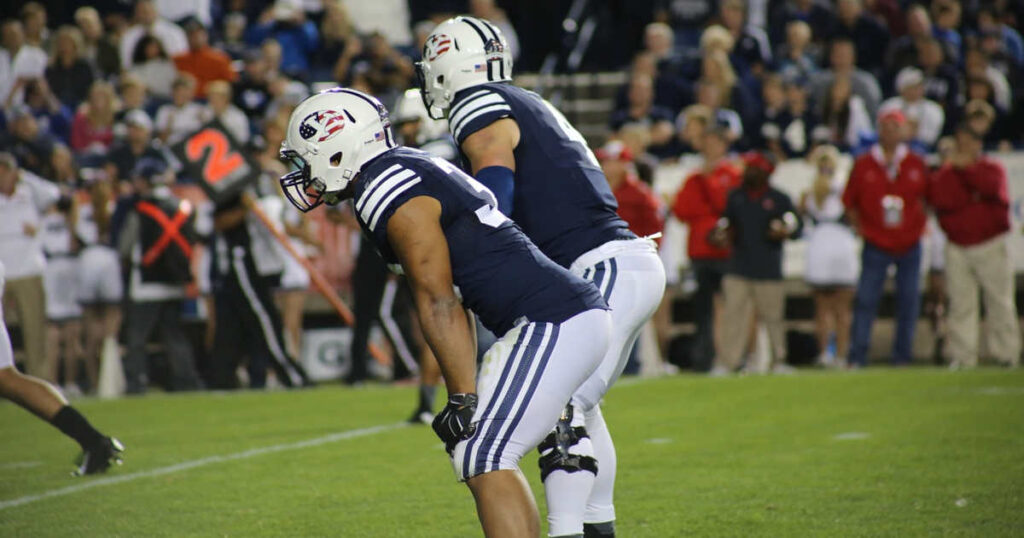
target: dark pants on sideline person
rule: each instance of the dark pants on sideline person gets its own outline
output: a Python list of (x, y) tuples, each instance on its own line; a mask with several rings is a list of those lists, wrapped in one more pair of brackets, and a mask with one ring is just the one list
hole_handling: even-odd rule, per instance
[(272, 298), (272, 291), (275, 279), (260, 276), (241, 247), (233, 247), (230, 271), (214, 285), (215, 314), (215, 333), (211, 369), (211, 384), (216, 388), (229, 389), (238, 388), (238, 381), (235, 371), (243, 354), (248, 356), (249, 388), (261, 388), (265, 386), (267, 366), (273, 367), (279, 381), (286, 386), (295, 387), (308, 383), (308, 378), (302, 367), (289, 356), (283, 345), (283, 327), (280, 315)]
[(908, 251), (898, 255), (887, 253), (865, 242), (862, 253), (862, 266), (854, 303), (854, 315), (851, 330), (851, 346), (848, 359), (851, 366), (865, 366), (873, 324), (883, 292), (889, 266), (896, 264), (896, 334), (892, 350), (891, 360), (894, 365), (911, 363), (913, 338), (920, 308), (920, 273), (922, 257), (922, 249), (920, 241)]
[(195, 390), (201, 387), (195, 365), (193, 349), (181, 325), (182, 300), (167, 300), (163, 301), (130, 302), (128, 306), (125, 319), (126, 344), (126, 353), (123, 361), (127, 393), (141, 394), (146, 390), (147, 358), (145, 346), (154, 331), (158, 330), (166, 359), (170, 370), (169, 389), (174, 390)]
[(694, 371), (705, 372), (710, 370), (716, 353), (714, 341), (714, 329), (713, 325), (714, 313), (713, 307), (715, 294), (721, 292), (723, 279), (728, 265), (728, 260), (702, 259), (695, 259), (691, 261), (697, 286), (693, 299), (693, 308), (696, 327), (696, 334), (691, 353), (691, 364)]
[(354, 324), (351, 345), (351, 366), (345, 380), (351, 384), (367, 380), (369, 355), (368, 348), (370, 332), (375, 321), (378, 317), (384, 291), (388, 278), (388, 269), (384, 261), (368, 241), (364, 241), (359, 250), (352, 280), (354, 299)]

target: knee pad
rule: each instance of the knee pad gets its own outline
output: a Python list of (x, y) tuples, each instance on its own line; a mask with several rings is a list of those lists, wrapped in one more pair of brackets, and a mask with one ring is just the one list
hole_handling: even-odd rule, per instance
[(567, 406), (562, 416), (557, 423), (554, 431), (550, 433), (537, 447), (541, 455), (538, 461), (543, 482), (552, 471), (560, 470), (570, 473), (585, 471), (597, 475), (597, 462), (594, 457), (587, 455), (575, 454), (572, 449), (583, 439), (590, 439), (584, 426), (572, 426), (573, 411), (571, 406)]

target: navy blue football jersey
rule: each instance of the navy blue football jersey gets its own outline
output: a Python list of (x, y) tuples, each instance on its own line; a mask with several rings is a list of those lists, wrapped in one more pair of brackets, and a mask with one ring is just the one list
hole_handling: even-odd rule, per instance
[(544, 256), (514, 223), (497, 210), (494, 195), (477, 181), (443, 159), (415, 149), (400, 147), (385, 153), (366, 164), (354, 186), (354, 209), (361, 227), (388, 264), (395, 265), (399, 262), (387, 238), (387, 222), (397, 209), (413, 197), (426, 196), (436, 199), (441, 205), (441, 227), (447, 240), (454, 283), (461, 293), (464, 305), (471, 309), (488, 329), (498, 335), (504, 334), (522, 318), (532, 321), (559, 323), (585, 310), (608, 307), (594, 285), (573, 275)]
[(517, 123), (521, 134), (519, 143), (514, 153), (516, 163), (512, 218), (545, 254), (560, 265), (567, 267), (582, 254), (611, 240), (636, 238), (616, 213), (617, 205), (599, 164), (583, 138), (552, 105), (535, 93), (507, 83), (489, 83), (462, 90), (456, 94), (449, 113), (449, 127), (459, 147), (468, 136), (502, 118), (513, 118)]

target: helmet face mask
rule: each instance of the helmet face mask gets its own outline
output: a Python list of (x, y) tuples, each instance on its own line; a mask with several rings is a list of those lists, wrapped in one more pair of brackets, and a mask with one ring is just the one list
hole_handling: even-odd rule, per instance
[(486, 21), (466, 16), (459, 16), (448, 20), (437, 26), (426, 39), (422, 53), (422, 61), (415, 64), (417, 78), (424, 103), (431, 118), (436, 119), (444, 118), (456, 93), (461, 90), (486, 83), (511, 80), (512, 70), (512, 57), (504, 36), (497, 27)]
[(301, 211), (310, 211), (322, 203), (335, 204), (342, 199), (343, 193), (357, 176), (365, 163), (383, 152), (396, 147), (387, 110), (373, 97), (350, 89), (334, 88), (313, 96), (300, 103), (292, 113), (280, 153), (281, 159), (290, 161), (296, 170), (280, 178), (280, 184), (289, 201)]

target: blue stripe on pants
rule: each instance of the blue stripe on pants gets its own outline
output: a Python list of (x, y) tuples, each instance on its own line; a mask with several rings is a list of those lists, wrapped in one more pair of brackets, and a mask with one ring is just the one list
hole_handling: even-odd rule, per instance
[(504, 449), (523, 416), (539, 384), (544, 372), (545, 368), (556, 345), (559, 332), (559, 325), (545, 324), (551, 326), (550, 338), (544, 350), (538, 350), (542, 352), (540, 361), (521, 404), (515, 416), (511, 422), (504, 438), (498, 446), (491, 463), (491, 470), (499, 469), (500, 457)]
[[(481, 424), (485, 418), (490, 415), (496, 405), (497, 397), (501, 389), (505, 384), (512, 370), (515, 358), (525, 341), (529, 326), (524, 326), (520, 333), (516, 342), (507, 360), (507, 362), (495, 387), (495, 392), (488, 405), (485, 411), (481, 416), (480, 420)], [(463, 477), (469, 477), (469, 458), (475, 445), (484, 435), (483, 431), (478, 430), (474, 436), (467, 443), (463, 457)]]
[[(511, 414), (516, 401), (525, 386), (529, 384), (527, 377), (530, 367), (540, 351), (540, 344), (547, 333), (547, 324), (536, 324), (535, 329), (525, 347), (522, 359), (511, 381), (510, 386), (497, 411), (490, 418), (486, 415), (481, 417), (481, 422), (490, 419), (487, 431), (481, 436), (482, 440), (478, 449), (473, 469), (473, 475), (479, 474), (486, 471), (487, 455), (497, 440), (503, 423)], [(502, 385), (500, 383), (495, 390), (495, 399)], [(511, 354), (509, 363), (515, 362), (511, 359), (516, 354)]]

